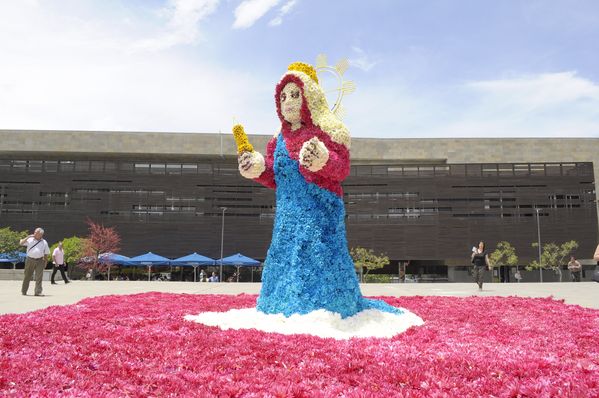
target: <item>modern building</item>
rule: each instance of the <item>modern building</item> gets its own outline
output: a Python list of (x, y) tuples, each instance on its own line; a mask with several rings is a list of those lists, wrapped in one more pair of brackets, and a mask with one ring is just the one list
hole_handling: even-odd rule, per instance
[[(538, 252), (531, 245), (540, 236), (542, 243), (575, 240), (579, 243), (578, 258), (591, 258), (598, 241), (598, 227), (595, 177), (599, 171), (599, 138), (443, 139), (355, 139), (352, 143), (352, 173), (344, 183), (349, 245), (367, 247), (387, 254), (392, 261), (384, 272), (398, 274), (400, 264), (409, 264), (406, 272), (450, 280), (466, 280), (471, 247), (483, 239), (491, 249), (500, 241), (506, 240), (516, 247), (522, 266), (536, 258)], [(224, 222), (224, 255), (240, 253), (263, 260), (270, 242), (274, 213), (274, 195), (272, 191), (241, 177), (237, 170), (236, 149), (232, 134), (194, 134), (174, 133), (0, 130), (0, 227), (9, 226), (15, 229), (30, 229), (38, 225), (45, 227), (50, 242), (66, 237), (86, 234), (86, 218), (116, 227), (123, 238), (122, 254), (136, 255), (150, 250), (168, 257), (177, 257), (195, 251), (216, 258), (220, 257), (222, 223)], [(249, 136), (257, 150), (262, 151), (271, 136)]]

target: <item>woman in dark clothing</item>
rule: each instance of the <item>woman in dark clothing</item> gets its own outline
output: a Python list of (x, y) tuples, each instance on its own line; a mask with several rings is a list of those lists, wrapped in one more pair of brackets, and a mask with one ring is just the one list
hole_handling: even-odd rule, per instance
[(485, 268), (492, 269), (489, 262), (488, 253), (485, 249), (485, 244), (481, 241), (478, 246), (478, 248), (473, 248), (472, 255), (472, 263), (474, 267), (474, 276), (475, 280), (479, 287), (479, 290), (482, 290)]

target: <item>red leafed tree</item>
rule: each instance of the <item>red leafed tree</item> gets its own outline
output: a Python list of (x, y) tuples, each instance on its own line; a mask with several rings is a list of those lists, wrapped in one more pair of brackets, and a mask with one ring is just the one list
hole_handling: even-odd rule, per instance
[(80, 267), (87, 269), (91, 269), (103, 272), (110, 268), (111, 264), (106, 262), (100, 263), (99, 256), (104, 253), (117, 253), (120, 249), (120, 244), (121, 240), (120, 236), (114, 227), (106, 227), (101, 224), (93, 222), (91, 219), (87, 219), (87, 223), (89, 227), (89, 234), (86, 238), (85, 247), (85, 259), (80, 263)]

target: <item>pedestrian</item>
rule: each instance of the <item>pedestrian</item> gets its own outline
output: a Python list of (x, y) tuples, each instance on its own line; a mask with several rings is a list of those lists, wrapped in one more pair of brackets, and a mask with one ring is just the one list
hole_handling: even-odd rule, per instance
[(55, 280), (55, 276), (58, 270), (60, 272), (65, 284), (68, 284), (69, 282), (65, 273), (66, 267), (64, 260), (64, 253), (62, 240), (54, 250), (52, 254), (53, 270), (51, 277), (51, 284), (56, 284)]
[(519, 269), (517, 269), (514, 276), (518, 283), (522, 280), (522, 276)]
[(47, 243), (43, 238), (44, 230), (39, 227), (35, 229), (34, 234), (28, 236), (20, 240), (19, 245), (27, 247), (26, 252), (26, 257), (24, 273), (24, 277), (22, 285), (22, 294), (26, 296), (32, 276), (35, 271), (35, 287), (34, 292), (35, 296), (42, 296), (42, 287), (43, 271), (48, 261), (48, 256), (50, 253), (49, 247)]
[(580, 263), (576, 260), (575, 256), (571, 256), (570, 262), (568, 264), (568, 268), (570, 271), (573, 282), (580, 282), (581, 280), (582, 267)]
[(199, 276), (200, 282), (206, 282), (206, 274), (204, 270), (202, 269), (200, 272)]
[(473, 270), (475, 281), (478, 285), (480, 290), (482, 290), (484, 276), (486, 268), (491, 269), (490, 262), (489, 263), (488, 253), (485, 249), (485, 244), (482, 240), (477, 247), (473, 247), (471, 258), (472, 263), (474, 268)]

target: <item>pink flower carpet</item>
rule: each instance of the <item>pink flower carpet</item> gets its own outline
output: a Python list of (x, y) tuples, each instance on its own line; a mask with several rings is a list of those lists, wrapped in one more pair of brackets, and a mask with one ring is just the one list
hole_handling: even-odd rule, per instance
[(166, 397), (188, 396), (209, 397), (599, 397), (599, 311), (570, 305), (551, 299), (480, 297), (421, 297), (381, 298), (390, 304), (408, 309), (422, 318), (425, 323), (392, 338), (327, 339), (306, 335), (286, 335), (249, 330), (223, 330), (184, 320), (184, 315), (256, 306), (256, 296), (192, 295), (148, 293), (136, 295), (91, 298), (69, 306), (57, 306), (30, 313), (0, 316), (0, 396), (31, 397)]

